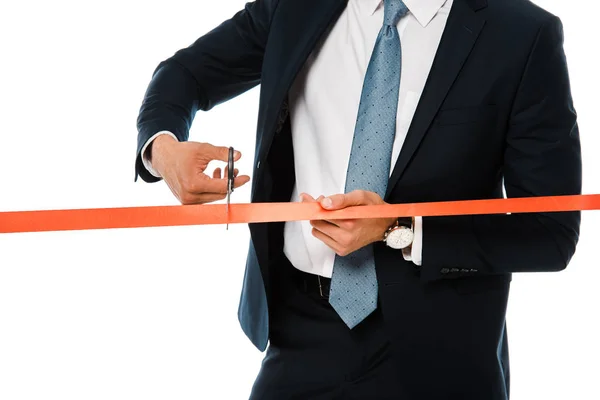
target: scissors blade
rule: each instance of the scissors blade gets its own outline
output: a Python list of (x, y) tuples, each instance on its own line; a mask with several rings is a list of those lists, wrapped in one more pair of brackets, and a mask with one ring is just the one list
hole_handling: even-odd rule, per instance
[(229, 220), (229, 213), (230, 199), (230, 195), (231, 193), (228, 189), (227, 196), (226, 214), (227, 225), (226, 223), (226, 230), (228, 230)]
[(230, 146), (228, 157), (228, 165), (227, 188), (227, 198), (226, 217), (227, 219), (226, 230), (228, 230), (229, 220), (229, 215), (230, 201), (231, 193), (233, 192), (234, 182), (234, 148)]

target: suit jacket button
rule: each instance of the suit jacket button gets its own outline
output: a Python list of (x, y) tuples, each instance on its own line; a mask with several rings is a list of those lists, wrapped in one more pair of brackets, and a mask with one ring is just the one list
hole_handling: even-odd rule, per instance
[(441, 271), (442, 274), (446, 274), (450, 272), (451, 271), (447, 268), (442, 268)]

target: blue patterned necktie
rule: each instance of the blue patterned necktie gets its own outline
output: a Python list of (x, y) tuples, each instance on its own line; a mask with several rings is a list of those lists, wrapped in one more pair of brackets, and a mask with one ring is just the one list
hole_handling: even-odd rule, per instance
[[(378, 35), (365, 77), (348, 167), (345, 190), (346, 193), (356, 190), (364, 190), (377, 193), (383, 198), (387, 189), (396, 124), (401, 68), (401, 44), (396, 24), (409, 11), (402, 0), (384, 0), (384, 23)], [(333, 269), (329, 302), (349, 328), (353, 328), (376, 309), (378, 292), (372, 244), (344, 257), (336, 256)]]

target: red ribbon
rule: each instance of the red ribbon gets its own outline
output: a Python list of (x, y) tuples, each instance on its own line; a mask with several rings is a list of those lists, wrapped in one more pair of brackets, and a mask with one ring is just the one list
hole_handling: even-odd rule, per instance
[(600, 210), (600, 193), (599, 194), (577, 195), (458, 201), (357, 206), (335, 211), (324, 211), (318, 203), (269, 203), (231, 204), (228, 216), (225, 204), (112, 208), (27, 211), (9, 212), (0, 212), (0, 233), (38, 232), (51, 231), (81, 230), (175, 226), (239, 223), (254, 223), (305, 220), (374, 218), (416, 216), (436, 216), (523, 213)]

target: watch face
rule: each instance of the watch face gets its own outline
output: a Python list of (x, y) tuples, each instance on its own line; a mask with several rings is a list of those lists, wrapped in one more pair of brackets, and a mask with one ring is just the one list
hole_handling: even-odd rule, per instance
[(413, 232), (411, 229), (404, 227), (400, 227), (395, 229), (389, 233), (386, 239), (386, 242), (389, 247), (396, 249), (401, 249), (405, 248), (411, 244), (413, 240), (414, 236)]

